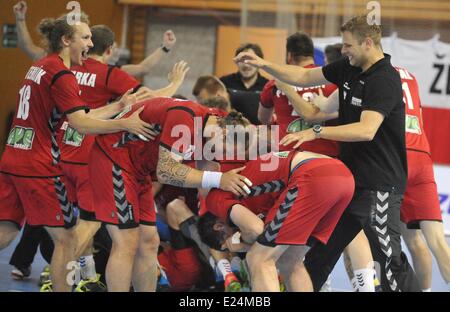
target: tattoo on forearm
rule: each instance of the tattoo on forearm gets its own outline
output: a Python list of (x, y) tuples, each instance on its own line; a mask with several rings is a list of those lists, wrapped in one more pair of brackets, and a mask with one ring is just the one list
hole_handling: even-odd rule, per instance
[(159, 157), (157, 169), (157, 174), (161, 183), (168, 184), (180, 187), (186, 187), (187, 176), (191, 172), (192, 168), (182, 164), (173, 159), (170, 152), (165, 149), (161, 148), (159, 152)]

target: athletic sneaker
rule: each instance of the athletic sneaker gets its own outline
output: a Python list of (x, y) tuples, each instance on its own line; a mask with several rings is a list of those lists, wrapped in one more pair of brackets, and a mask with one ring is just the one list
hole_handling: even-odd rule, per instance
[(53, 292), (52, 282), (53, 281), (49, 280), (44, 283), (43, 284), (40, 289), (40, 292)]
[(31, 266), (30, 266), (26, 268), (13, 267), (15, 268), (11, 271), (11, 277), (15, 280), (23, 280), (29, 278), (29, 277), (31, 274)]
[(106, 285), (103, 284), (100, 280), (100, 274), (96, 274), (95, 278), (85, 280), (81, 280), (77, 286), (74, 291), (77, 292), (106, 292), (107, 290)]
[(230, 273), (226, 275), (224, 283), (225, 288), (225, 292), (240, 292), (242, 287), (242, 286), (239, 280), (235, 275), (234, 273)]
[(50, 270), (49, 265), (46, 265), (40, 275), (39, 282), (38, 281), (38, 286), (41, 286), (49, 281), (50, 281)]

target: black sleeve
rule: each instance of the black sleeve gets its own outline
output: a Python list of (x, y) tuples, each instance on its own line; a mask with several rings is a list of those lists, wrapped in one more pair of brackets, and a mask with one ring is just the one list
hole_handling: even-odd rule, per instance
[(363, 99), (363, 110), (367, 110), (376, 111), (382, 114), (386, 117), (388, 117), (390, 113), (401, 99), (402, 95), (401, 90), (401, 85), (399, 81), (395, 81), (381, 76), (376, 76), (366, 82)]
[(348, 62), (346, 58), (343, 59), (339, 60), (338, 60), (323, 67), (322, 66), (322, 71), (324, 76), (328, 81), (337, 85), (340, 86), (342, 85), (344, 70)]

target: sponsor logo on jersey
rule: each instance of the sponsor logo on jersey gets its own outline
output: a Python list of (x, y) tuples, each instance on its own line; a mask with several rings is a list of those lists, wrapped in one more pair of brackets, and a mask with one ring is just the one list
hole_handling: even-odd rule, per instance
[(283, 151), (279, 152), (275, 152), (272, 154), (276, 157), (281, 158), (287, 158), (289, 155), (289, 151)]
[(409, 133), (417, 134), (421, 134), (422, 133), (421, 131), (420, 124), (419, 120), (417, 116), (409, 115), (405, 115), (405, 131)]
[(85, 136), (86, 135), (81, 134), (78, 132), (73, 128), (69, 126), (67, 126), (67, 127), (64, 134), (63, 141), (64, 144), (73, 146), (77, 147), (81, 146), (82, 143)]
[(351, 104), (355, 106), (360, 107), (362, 106), (362, 99), (359, 99), (355, 97), (352, 97), (351, 102)]
[(293, 120), (289, 125), (288, 124), (287, 131), (288, 133), (292, 133), (308, 129), (312, 127), (312, 125), (300, 118)]
[(32, 128), (26, 128), (18, 126), (15, 126), (10, 132), (7, 141), (7, 145), (12, 147), (14, 148), (26, 150), (31, 150), (35, 134), (35, 130)]

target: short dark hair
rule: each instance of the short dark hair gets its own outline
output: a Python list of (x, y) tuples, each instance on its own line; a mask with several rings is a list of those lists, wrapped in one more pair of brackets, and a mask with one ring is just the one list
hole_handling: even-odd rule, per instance
[(326, 46), (324, 51), (327, 59), (327, 62), (330, 63), (334, 62), (342, 58), (343, 58), (341, 51), (343, 46), (341, 43), (337, 43), (335, 44)]
[(260, 57), (260, 58), (264, 58), (264, 56), (261, 48), (258, 44), (250, 43), (246, 43), (241, 45), (236, 49), (235, 54), (235, 56), (242, 52), (250, 49), (254, 51), (256, 55)]
[(314, 57), (314, 45), (312, 40), (306, 33), (302, 32), (296, 32), (288, 37), (286, 41), (286, 51), (290, 53), (295, 60), (301, 57)]
[(100, 56), (104, 54), (107, 49), (113, 46), (115, 38), (115, 34), (108, 26), (104, 25), (96, 25), (91, 27), (93, 47), (89, 50), (89, 54), (98, 55)]
[(198, 230), (199, 235), (201, 240), (209, 247), (216, 250), (222, 251), (222, 245), (226, 237), (226, 233), (223, 231), (218, 231), (214, 229), (214, 225), (220, 220), (216, 216), (209, 212), (207, 212), (201, 216), (200, 216), (199, 220), (197, 224)]
[(219, 89), (223, 89), (223, 91), (227, 91), (226, 87), (220, 79), (212, 75), (203, 75), (205, 76), (200, 76), (197, 80), (193, 88), (192, 94), (197, 97), (203, 89), (206, 89), (210, 96), (217, 93)]
[(172, 96), (172, 98), (184, 100), (188, 100), (188, 98), (181, 94), (177, 94), (179, 93), (175, 94)]
[(201, 104), (208, 107), (213, 108), (217, 108), (227, 112), (231, 110), (231, 106), (229, 101), (223, 97), (221, 96), (215, 96), (202, 101), (201, 100)]

